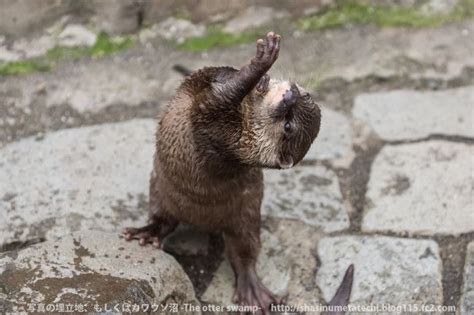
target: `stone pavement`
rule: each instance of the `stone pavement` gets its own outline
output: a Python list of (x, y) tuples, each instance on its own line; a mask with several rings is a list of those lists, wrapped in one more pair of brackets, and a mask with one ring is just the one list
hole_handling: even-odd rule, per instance
[[(128, 300), (130, 304), (158, 304), (166, 302), (172, 295), (177, 303), (198, 304), (192, 284), (172, 257), (162, 251), (149, 251), (145, 248), (137, 248), (136, 244), (125, 242), (115, 233), (108, 233), (93, 231), (83, 231), (68, 235), (53, 243), (47, 242), (27, 248), (14, 255), (6, 255), (0, 258), (0, 279), (8, 297), (7, 302), (16, 305), (64, 303), (92, 303), (84, 310), (100, 312), (91, 305), (111, 305), (115, 303)], [(156, 272), (156, 261), (160, 262), (160, 272)]]
[[(283, 48), (281, 58), (273, 72), (275, 76), (297, 78), (308, 84), (320, 67), (328, 67), (321, 74), (319, 88), (311, 87), (323, 109), (321, 133), (300, 165), (285, 171), (265, 170), (264, 223), (262, 229), (263, 246), (257, 268), (265, 284), (277, 294), (286, 296), (289, 304), (323, 304), (331, 298), (347, 266), (354, 263), (355, 273), (351, 302), (355, 304), (428, 304), (456, 306), (462, 315), (474, 312), (474, 213), (473, 209), (474, 99), (472, 45), (473, 19), (435, 28), (411, 30), (363, 27), (299, 34), (284, 34), (284, 44), (294, 48), (289, 51)], [(154, 117), (159, 107), (172, 93), (181, 78), (169, 69), (175, 59), (195, 68), (207, 64), (241, 64), (254, 53), (252, 44), (200, 53), (186, 53), (152, 40), (114, 56), (62, 64), (49, 73), (0, 78), (0, 249), (0, 297), (0, 306), (24, 305), (29, 301), (60, 300), (65, 296), (74, 300), (105, 301), (124, 301), (132, 295), (136, 301), (161, 302), (167, 297), (174, 302), (207, 303), (228, 304), (232, 295), (233, 275), (218, 242), (191, 229), (179, 230), (165, 245), (186, 270), (187, 276), (172, 257), (150, 247), (142, 248), (119, 239), (118, 234), (122, 227), (143, 224), (146, 220), (148, 180), (153, 155)], [(83, 292), (75, 290), (71, 278), (83, 284), (91, 273), (97, 275), (96, 281)], [(99, 298), (96, 291), (105, 281), (115, 288), (115, 294)], [(407, 59), (430, 67), (403, 67), (399, 61)], [(55, 289), (46, 291), (40, 286), (45, 283)], [(369, 41), (370, 47), (358, 44)]]

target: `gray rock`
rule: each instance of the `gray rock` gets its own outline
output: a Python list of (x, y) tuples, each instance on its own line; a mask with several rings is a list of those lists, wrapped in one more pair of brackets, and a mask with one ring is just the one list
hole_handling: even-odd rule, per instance
[(16, 61), (24, 59), (34, 58), (45, 54), (49, 49), (53, 48), (56, 44), (56, 40), (50, 35), (43, 35), (41, 36), (28, 39), (26, 38), (21, 38), (14, 41), (10, 47), (0, 44), (0, 61), (8, 62), (12, 61)]
[(321, 115), (322, 113), (320, 132), (318, 136), (310, 148), (304, 159), (307, 160), (336, 160), (343, 161), (345, 166), (349, 166), (355, 153), (352, 150), (352, 130), (350, 120), (345, 116), (337, 112), (326, 108), (321, 108)]
[(297, 166), (288, 170), (264, 170), (265, 182), (265, 193), (262, 208), (262, 212), (265, 216), (280, 218), (297, 219), (308, 224), (319, 228), (326, 232), (331, 232), (345, 229), (349, 227), (349, 220), (345, 205), (343, 201), (337, 176), (334, 172), (324, 167), (325, 166)]
[[(297, 77), (300, 85), (305, 86), (305, 79), (309, 82), (319, 82), (331, 78), (340, 78), (350, 81), (371, 76), (386, 78), (393, 77), (417, 79), (423, 78), (448, 80), (458, 77), (466, 67), (474, 67), (474, 59), (471, 54), (474, 49), (474, 41), (469, 40), (474, 32), (474, 21), (470, 19), (462, 22), (448, 24), (441, 27), (413, 29), (399, 28), (382, 28), (352, 27), (345, 30), (339, 29), (318, 34), (314, 32), (306, 32), (299, 38), (284, 37), (283, 45), (292, 49), (283, 49), (276, 64), (272, 67), (273, 71), (278, 69), (284, 77)], [(366, 44), (360, 46), (361, 41)]]
[(366, 122), (378, 133), (381, 138), (387, 141), (423, 138), (433, 134), (456, 135), (474, 137), (474, 118), (472, 108), (474, 101), (474, 86), (433, 92), (429, 91), (415, 91), (403, 90), (359, 95), (355, 99), (353, 113), (354, 117)]
[(474, 147), (466, 144), (441, 141), (430, 141), (426, 142), (384, 147), (374, 161), (371, 171), (367, 194), (367, 204), (364, 214), (362, 225), (363, 231), (381, 231), (412, 232), (422, 234), (458, 234), (474, 231), (474, 213), (472, 209), (472, 197), (474, 186), (472, 175), (472, 157), (474, 153)]
[(464, 279), (463, 284), (462, 295), (460, 303), (460, 314), (463, 315), (474, 314), (474, 242), (470, 242), (467, 248), (466, 255), (466, 260), (464, 268)]
[(44, 55), (49, 49), (53, 48), (56, 44), (56, 39), (52, 36), (46, 34), (36, 38), (28, 39), (22, 38), (17, 40), (13, 43), (12, 50), (13, 51), (21, 56), (21, 59), (26, 59), (38, 57)]
[(66, 26), (64, 30), (58, 35), (59, 43), (62, 46), (70, 47), (77, 46), (91, 46), (95, 44), (97, 37), (95, 33), (89, 30), (85, 26), (78, 24), (71, 24)]
[(0, 34), (19, 35), (32, 31), (46, 24), (52, 20), (71, 10), (76, 1), (70, 0), (58, 1), (54, 0), (36, 1), (32, 2), (28, 0), (19, 0), (15, 1), (2, 1), (0, 4)]
[(258, 27), (266, 24), (270, 22), (276, 18), (281, 18), (289, 15), (288, 12), (282, 11), (276, 11), (270, 7), (263, 7), (249, 6), (240, 14), (226, 23), (223, 30), (230, 33), (236, 32), (240, 32), (250, 28)]
[[(290, 266), (287, 258), (284, 254), (284, 249), (278, 239), (267, 231), (263, 230), (261, 235), (262, 249), (258, 258), (257, 267), (257, 272), (263, 283), (270, 291), (278, 296), (284, 296), (287, 292), (290, 276)], [(233, 304), (232, 299), (234, 292), (235, 277), (230, 264), (226, 258), (215, 273), (211, 282), (201, 298), (202, 301), (222, 305), (229, 305)]]
[[(155, 34), (164, 38), (168, 40), (173, 40), (179, 43), (183, 43), (185, 39), (192, 37), (198, 37), (204, 35), (206, 28), (203, 24), (195, 24), (188, 20), (183, 19), (179, 19), (172, 17), (170, 17), (158, 24), (156, 24), (150, 29), (151, 33), (147, 36), (153, 37)], [(141, 40), (147, 34), (141, 32)]]
[(4, 45), (0, 45), (0, 61), (5, 62), (17, 61), (17, 60), (21, 59), (21, 57), (20, 53), (13, 51), (9, 49), (5, 46)]
[(316, 281), (326, 301), (331, 299), (340, 283), (345, 271), (350, 264), (354, 264), (354, 279), (351, 296), (350, 303), (356, 305), (363, 305), (389, 303), (393, 305), (412, 304), (441, 304), (443, 300), (443, 294), (441, 280), (441, 261), (436, 242), (429, 240), (420, 240), (396, 238), (379, 236), (338, 236), (321, 239), (318, 245), (318, 254), (321, 261), (321, 267), (318, 271)]
[(430, 0), (421, 6), (421, 10), (427, 14), (440, 14), (445, 15), (452, 11), (455, 7), (455, 6), (459, 4), (460, 0)]
[(0, 178), (7, 179), (0, 181), (0, 213), (3, 217), (0, 223), (0, 244), (39, 237), (57, 237), (79, 230), (97, 229), (117, 232), (121, 227), (145, 223), (147, 216), (146, 210), (149, 175), (152, 168), (152, 160), (154, 148), (154, 131), (156, 124), (152, 119), (144, 119), (112, 124), (64, 130), (48, 134), (40, 142), (31, 137), (9, 145), (0, 150)]
[[(163, 96), (164, 85), (165, 81), (159, 81), (154, 78), (150, 78), (148, 73), (141, 67), (137, 67), (133, 62), (117, 64), (110, 60), (104, 63), (100, 62), (89, 64), (80, 64), (66, 69), (60, 76), (53, 73), (39, 74), (23, 77), (15, 77), (0, 83), (0, 93), (4, 93), (8, 102), (19, 108), (33, 107), (43, 103), (45, 107), (52, 107), (67, 104), (80, 113), (89, 112), (96, 113), (110, 106), (119, 105), (124, 105), (132, 107), (148, 102), (155, 101)], [(171, 87), (166, 87), (168, 93), (177, 86), (177, 79)], [(177, 74), (170, 73), (170, 78), (178, 78)]]
[[(136, 243), (119, 239), (118, 234), (93, 231), (85, 231), (66, 236), (56, 241), (51, 241), (32, 246), (18, 252), (10, 252), (0, 256), (0, 281), (2, 288), (0, 295), (0, 305), (4, 305), (6, 311), (39, 311), (39, 303), (46, 307), (50, 304), (54, 305), (71, 303), (84, 305), (84, 310), (91, 312), (99, 312), (105, 309), (106, 303), (110, 309), (118, 305), (120, 311), (124, 304), (150, 304), (187, 303), (198, 305), (191, 282), (183, 270), (173, 258), (162, 251), (147, 247), (141, 247)], [(95, 308), (96, 303), (99, 308)]]
[(322, 301), (320, 293), (315, 280), (315, 269), (318, 264), (317, 258), (315, 254), (318, 241), (322, 235), (317, 228), (313, 227), (296, 220), (280, 219), (267, 219), (263, 226), (268, 229), (270, 233), (278, 238), (284, 250), (284, 254), (290, 266), (290, 277), (288, 287), (288, 295), (285, 302), (289, 305), (317, 305)]
[(94, 13), (91, 19), (91, 23), (98, 29), (106, 32), (110, 34), (118, 34), (134, 32), (139, 29), (139, 13), (143, 8), (147, 1), (141, 0), (124, 0), (120, 1), (108, 0), (93, 0), (82, 3), (82, 5), (86, 7)]
[(72, 23), (74, 17), (71, 15), (63, 15), (52, 24), (48, 26), (48, 27), (44, 29), (44, 33), (53, 36), (57, 37), (65, 28), (68, 24)]

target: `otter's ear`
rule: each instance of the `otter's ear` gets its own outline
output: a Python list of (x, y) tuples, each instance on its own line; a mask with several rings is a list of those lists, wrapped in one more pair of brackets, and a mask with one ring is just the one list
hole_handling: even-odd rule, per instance
[(308, 92), (306, 92), (301, 95), (303, 99), (303, 100), (307, 101), (312, 99), (312, 95)]

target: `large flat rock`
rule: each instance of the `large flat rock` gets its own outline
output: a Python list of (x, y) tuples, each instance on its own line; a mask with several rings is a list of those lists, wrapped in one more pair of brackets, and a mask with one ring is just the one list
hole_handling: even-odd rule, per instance
[[(198, 305), (191, 282), (179, 264), (169, 255), (150, 246), (140, 247), (136, 242), (127, 242), (114, 233), (91, 231), (86, 231), (71, 234), (55, 241), (51, 241), (32, 246), (18, 252), (11, 252), (0, 255), (0, 280), (2, 291), (0, 298), (0, 309), (7, 311), (41, 311), (38, 307), (51, 305), (55, 307), (59, 304), (80, 304), (84, 306), (83, 311), (96, 312), (104, 311), (107, 303), (107, 308), (120, 307), (116, 312), (122, 311), (123, 304), (137, 304), (141, 306), (148, 305), (150, 311), (153, 304), (186, 303)], [(48, 313), (54, 312), (49, 308)], [(95, 308), (96, 303), (99, 308)]]
[(16, 77), (10, 80), (0, 83), (0, 91), (8, 102), (14, 104), (15, 107), (32, 111), (39, 103), (48, 108), (63, 105), (68, 105), (74, 110), (80, 113), (89, 112), (95, 113), (115, 105), (124, 105), (132, 107), (140, 105), (146, 102), (153, 102), (162, 97), (163, 93), (164, 82), (158, 81), (132, 66), (137, 63), (132, 61), (119, 64), (110, 60), (91, 64), (81, 64), (74, 67), (67, 67), (60, 69), (61, 73), (36, 74), (25, 77)]
[(473, 314), (474, 312), (474, 242), (470, 242), (467, 248), (466, 255), (466, 260), (464, 268), (464, 279), (463, 284), (462, 295), (460, 305), (460, 314), (464, 315)]
[(28, 138), (4, 147), (0, 153), (0, 244), (39, 237), (58, 237), (79, 230), (98, 229), (108, 231), (118, 231), (121, 227), (145, 223), (147, 216), (147, 196), (149, 176), (151, 171), (154, 148), (154, 130), (156, 125), (154, 120), (150, 119), (63, 130), (46, 135), (43, 140)]
[(307, 160), (335, 160), (344, 161), (347, 167), (350, 163), (354, 154), (352, 150), (352, 139), (353, 135), (350, 120), (344, 115), (335, 111), (326, 108), (322, 108), (320, 113), (322, 114), (320, 131), (318, 136), (310, 148), (304, 159)]
[(317, 228), (303, 223), (297, 220), (281, 219), (267, 219), (263, 225), (270, 233), (278, 238), (284, 250), (285, 257), (288, 261), (290, 268), (288, 291), (286, 302), (289, 305), (318, 305), (321, 301), (321, 294), (319, 289), (316, 284), (315, 273), (318, 263), (316, 255), (315, 256), (318, 240), (324, 235)]
[(288, 170), (267, 170), (264, 172), (265, 180), (265, 191), (262, 209), (262, 213), (267, 216), (280, 218), (297, 219), (308, 224), (319, 228), (326, 232), (338, 231), (349, 227), (349, 220), (345, 205), (341, 194), (337, 175), (331, 170), (323, 166), (297, 166)]
[[(338, 28), (321, 32), (306, 32), (292, 37), (286, 36), (282, 45), (288, 49), (282, 49), (278, 60), (272, 68), (285, 76), (296, 76), (300, 81), (304, 78), (307, 82), (322, 81), (329, 78), (340, 78), (350, 81), (370, 76), (386, 78), (398, 76), (399, 80), (429, 78), (448, 80), (459, 77), (465, 68), (474, 66), (472, 55), (474, 48), (474, 41), (470, 40), (474, 31), (474, 19), (469, 19), (464, 21), (446, 24), (438, 27), (422, 28), (380, 28), (368, 26), (359, 26), (347, 28)], [(303, 81), (299, 84), (305, 85)]]
[(417, 91), (403, 90), (365, 94), (360, 95), (355, 98), (353, 112), (354, 117), (363, 121), (370, 125), (382, 139), (389, 141), (424, 138), (432, 134), (454, 135), (470, 137), (474, 137), (474, 117), (473, 113), (474, 95), (474, 86), (440, 91)]
[(245, 10), (235, 17), (226, 22), (226, 24), (223, 29), (226, 32), (232, 33), (233, 32), (241, 32), (247, 29), (261, 27), (269, 24), (273, 21), (280, 18), (286, 17), (290, 14), (286, 11), (276, 11), (273, 7), (253, 6), (248, 6)]
[(407, 304), (442, 304), (443, 294), (441, 281), (442, 275), (441, 270), (442, 266), (436, 242), (429, 240), (420, 240), (396, 238), (379, 236), (338, 236), (324, 238), (319, 241), (318, 248), (318, 254), (321, 261), (321, 267), (317, 273), (316, 281), (326, 301), (331, 299), (340, 283), (344, 272), (350, 264), (354, 264), (354, 277), (350, 303), (355, 305), (384, 304), (400, 305)]
[(472, 157), (474, 153), (474, 146), (465, 144), (442, 141), (430, 141), (418, 143), (390, 146), (385, 146), (374, 160), (372, 167), (366, 196), (367, 203), (361, 228), (365, 231), (379, 231), (412, 232), (422, 234), (458, 234), (474, 231), (474, 213), (472, 209), (472, 197), (474, 186), (472, 179)]

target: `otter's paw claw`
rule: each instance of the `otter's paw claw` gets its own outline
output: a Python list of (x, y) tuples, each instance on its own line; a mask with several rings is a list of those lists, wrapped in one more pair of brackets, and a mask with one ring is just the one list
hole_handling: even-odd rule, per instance
[(255, 61), (267, 70), (271, 67), (278, 57), (279, 52), (280, 48), (280, 42), (281, 36), (273, 32), (269, 32), (265, 39), (257, 39), (257, 51)]
[(154, 226), (150, 225), (140, 228), (125, 228), (122, 233), (122, 234), (127, 241), (133, 240), (134, 239), (138, 240), (140, 245), (143, 246), (150, 243), (157, 248), (161, 248), (161, 244), (159, 236), (158, 237), (159, 232)]

